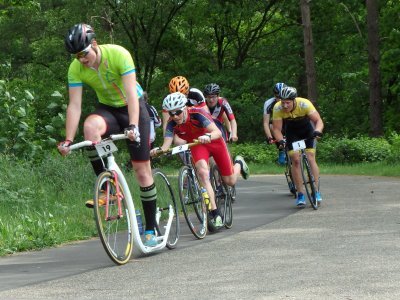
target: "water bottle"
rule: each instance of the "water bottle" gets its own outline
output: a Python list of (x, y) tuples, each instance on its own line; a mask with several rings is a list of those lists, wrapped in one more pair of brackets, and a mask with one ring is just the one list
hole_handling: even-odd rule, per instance
[(201, 189), (201, 193), (205, 203), (207, 207), (208, 207), (210, 203), (210, 199), (206, 189), (203, 186)]
[(141, 213), (139, 209), (137, 209), (136, 211), (135, 209), (138, 226), (140, 236), (141, 235), (143, 235), (144, 231), (142, 219)]

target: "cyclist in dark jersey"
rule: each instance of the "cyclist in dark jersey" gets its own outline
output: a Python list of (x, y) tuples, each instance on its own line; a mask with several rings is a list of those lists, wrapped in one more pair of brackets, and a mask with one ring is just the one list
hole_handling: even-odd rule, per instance
[[(282, 83), (276, 83), (273, 90), (274, 97), (267, 99), (264, 104), (263, 115), (263, 123), (264, 131), (266, 135), (266, 139), (269, 144), (275, 143), (275, 139), (274, 139), (271, 131), (272, 125), (272, 120), (273, 108), (275, 104), (279, 101), (279, 92), (280, 92), (282, 88), (286, 86), (286, 84)], [(286, 164), (285, 163), (285, 154), (284, 149), (279, 149), (279, 145), (277, 143), (278, 153), (278, 163), (282, 165)]]
[[(75, 138), (81, 115), (83, 85), (90, 86), (96, 93), (99, 102), (94, 112), (87, 116), (83, 125), (83, 132), (85, 140), (98, 141), (112, 134), (127, 130), (129, 139), (127, 143), (133, 168), (136, 173), (137, 180), (140, 186), (140, 193), (146, 222), (145, 245), (150, 246), (157, 246), (157, 241), (154, 234), (157, 191), (152, 176), (149, 158), (149, 132), (150, 118), (143, 100), (138, 98), (142, 96), (143, 91), (136, 79), (136, 70), (131, 54), (123, 47), (116, 45), (100, 45), (96, 42), (94, 29), (89, 25), (81, 23), (73, 26), (68, 32), (65, 38), (65, 44), (68, 52), (75, 56), (70, 66), (68, 72), (69, 100), (66, 118), (66, 139), (58, 145), (58, 149), (63, 156), (69, 152), (69, 146)], [(103, 170), (103, 165), (94, 147), (88, 147), (86, 150), (96, 175), (100, 174)], [(86, 206), (93, 207), (93, 200), (86, 201)]]
[[(222, 132), (224, 140), (227, 142), (230, 141), (235, 142), (238, 140), (237, 131), (237, 123), (232, 109), (229, 103), (226, 98), (220, 97), (220, 87), (217, 83), (212, 83), (205, 86), (204, 93), (206, 100), (207, 106), (216, 124)], [(224, 127), (225, 119), (227, 119), (229, 123), (230, 130), (227, 132)]]
[[(283, 148), (286, 143), (289, 150), (289, 154), (292, 162), (292, 173), (295, 185), (298, 192), (296, 202), (297, 207), (304, 207), (305, 203), (304, 190), (303, 181), (301, 177), (300, 160), (299, 154), (293, 150), (293, 142), (300, 140), (305, 140), (306, 148), (306, 152), (315, 180), (316, 186), (319, 187), (319, 169), (317, 164), (315, 155), (316, 145), (316, 139), (321, 137), (324, 126), (323, 122), (318, 112), (310, 100), (304, 98), (298, 97), (296, 89), (292, 87), (284, 87), (280, 93), (280, 101), (276, 103), (273, 109), (273, 134)], [(285, 127), (286, 141), (283, 140), (282, 129), (284, 119), (284, 125)], [(319, 190), (316, 194), (317, 201), (321, 203), (322, 199)]]

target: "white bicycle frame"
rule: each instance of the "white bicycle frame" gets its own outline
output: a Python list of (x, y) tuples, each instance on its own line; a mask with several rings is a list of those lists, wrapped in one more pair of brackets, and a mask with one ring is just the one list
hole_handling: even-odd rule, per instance
[[(107, 170), (117, 174), (119, 182), (127, 193), (125, 196), (127, 201), (127, 206), (131, 213), (130, 218), (131, 229), (134, 233), (133, 244), (139, 249), (141, 253), (145, 254), (161, 250), (165, 248), (169, 234), (174, 215), (174, 209), (170, 204), (169, 209), (169, 216), (164, 235), (160, 236), (155, 236), (159, 244), (153, 247), (144, 246), (139, 232), (139, 228), (136, 216), (136, 212), (130, 190), (124, 175), (118, 165), (115, 161), (115, 157), (112, 153), (118, 150), (112, 141), (126, 139), (128, 137), (124, 134), (116, 134), (114, 135), (110, 135), (110, 137), (97, 143), (90, 141), (84, 141), (74, 144), (68, 148), (72, 151), (87, 146), (95, 146), (98, 152), (101, 152), (101, 157), (107, 156)], [(156, 221), (158, 225), (161, 213), (157, 207)], [(103, 148), (98, 151), (98, 147)]]

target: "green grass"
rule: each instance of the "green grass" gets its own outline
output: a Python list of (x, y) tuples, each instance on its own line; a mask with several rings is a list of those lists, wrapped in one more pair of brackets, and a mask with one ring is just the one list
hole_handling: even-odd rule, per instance
[[(86, 158), (78, 153), (64, 158), (60, 156), (50, 156), (40, 163), (22, 162), (0, 155), (0, 255), (6, 255), (16, 252), (39, 249), (53, 246), (72, 241), (88, 239), (97, 235), (92, 211), (85, 207), (84, 202), (92, 197), (95, 177), (90, 165)], [(400, 176), (400, 166), (381, 163), (363, 163), (365, 164), (344, 165), (324, 164), (320, 166), (321, 174), (346, 174), (380, 176)], [(264, 165), (250, 164), (251, 174), (283, 174), (284, 167), (272, 163)], [(127, 180), (131, 185), (131, 189), (134, 199), (139, 200), (138, 188), (134, 178), (133, 172), (126, 173)], [(178, 173), (178, 167), (163, 167), (163, 171), (170, 175), (176, 175), (170, 178), (177, 198), (176, 188), (177, 182), (175, 177)], [(135, 206), (140, 207), (140, 201), (136, 201)], [(117, 157), (117, 161), (125, 161), (123, 160)]]
[[(319, 164), (320, 172), (321, 174), (342, 175), (360, 175), (377, 176), (381, 176), (400, 177), (400, 165), (394, 164), (389, 164), (382, 162), (375, 162), (371, 163), (347, 164), (346, 165), (330, 164), (325, 163), (323, 164)], [(264, 165), (250, 163), (249, 166), (251, 174), (283, 174), (284, 170), (284, 166), (280, 166), (276, 164), (272, 163)]]

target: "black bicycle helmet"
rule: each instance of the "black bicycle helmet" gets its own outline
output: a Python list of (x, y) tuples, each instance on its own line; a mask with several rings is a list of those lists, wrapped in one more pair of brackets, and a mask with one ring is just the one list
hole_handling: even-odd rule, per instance
[(288, 100), (286, 99), (293, 100), (297, 97), (297, 90), (293, 87), (285, 86), (287, 87), (282, 88), (282, 89), (279, 94), (279, 97), (283, 100)]
[(74, 54), (79, 53), (90, 45), (92, 40), (95, 38), (95, 34), (93, 28), (89, 25), (83, 23), (79, 23), (70, 28), (65, 38), (65, 44), (66, 48), (69, 53)]
[(284, 83), (278, 82), (280, 83), (276, 83), (273, 89), (274, 96), (275, 95), (279, 95), (280, 91), (285, 87), (286, 87), (288, 86)]
[(211, 84), (206, 85), (204, 90), (204, 94), (205, 96), (212, 95), (218, 95), (220, 92), (220, 86), (218, 84), (214, 83), (209, 83)]

